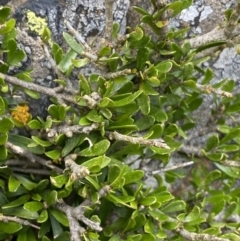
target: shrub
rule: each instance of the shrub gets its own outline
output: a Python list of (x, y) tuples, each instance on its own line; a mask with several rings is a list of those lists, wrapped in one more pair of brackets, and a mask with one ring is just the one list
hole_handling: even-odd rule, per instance
[[(50, 31), (46, 28), (42, 35), (43, 47), (56, 75), (58, 86), (52, 89), (34, 84), (31, 79), (30, 72), (22, 70), (15, 75), (11, 74), (12, 67), (20, 66), (25, 57), (24, 51), (19, 48), (16, 39), (15, 19), (9, 18), (11, 8), (1, 7), (0, 14), (2, 42), (1, 46), (2, 60), (0, 64), (0, 83), (1, 87), (0, 108), (0, 188), (1, 215), (0, 220), (0, 240), (85, 240), (137, 241), (168, 240), (239, 240), (239, 225), (234, 218), (239, 215), (239, 189), (238, 185), (239, 173), (239, 126), (230, 121), (239, 111), (239, 95), (233, 96), (235, 81), (225, 79), (214, 85), (209, 84), (214, 74), (210, 69), (205, 69), (200, 66), (208, 57), (198, 58), (199, 53), (213, 46), (224, 45), (224, 40), (193, 48), (186, 39), (187, 28), (178, 30), (171, 29), (163, 35), (168, 22), (159, 19), (166, 14), (174, 17), (190, 5), (192, 1), (176, 1), (161, 8), (152, 15), (140, 8), (135, 8), (142, 16), (142, 22), (148, 24), (154, 33), (160, 35), (160, 40), (154, 41), (141, 24), (128, 34), (121, 37), (117, 35), (119, 26), (114, 23), (112, 34), (95, 53), (79, 36), (70, 23), (66, 22), (69, 33), (65, 32), (63, 36), (69, 48), (65, 51), (56, 43), (52, 41)], [(209, 127), (199, 127), (198, 120), (193, 116), (201, 106), (206, 95), (211, 95), (216, 107), (208, 110), (214, 119), (210, 135), (204, 144), (195, 147), (186, 140), (192, 141), (202, 130), (210, 132)], [(48, 108), (48, 118), (31, 116), (29, 109), (30, 103), (19, 103), (14, 95), (22, 91), (34, 98), (38, 98), (43, 93), (51, 97), (52, 103)], [(93, 63), (101, 67), (101, 74), (82, 75), (81, 68)], [(78, 73), (78, 88), (69, 84), (74, 80), (71, 73)], [(148, 176), (156, 180), (157, 185), (151, 187), (145, 181)], [(182, 158), (185, 163), (176, 163)]]

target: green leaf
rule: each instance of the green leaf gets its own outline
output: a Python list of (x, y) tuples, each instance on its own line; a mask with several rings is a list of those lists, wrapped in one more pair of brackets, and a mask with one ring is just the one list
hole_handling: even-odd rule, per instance
[(8, 17), (9, 17), (11, 12), (11, 8), (7, 6), (2, 6), (0, 10), (0, 21), (1, 25), (4, 21), (6, 21)]
[(91, 90), (88, 82), (86, 78), (81, 74), (78, 75), (80, 76), (78, 76), (80, 80), (80, 86), (81, 90), (85, 92), (85, 94), (89, 95), (91, 92)]
[(235, 152), (239, 150), (239, 145), (220, 145), (217, 150), (219, 151), (217, 152)]
[(49, 28), (45, 27), (44, 29), (41, 37), (44, 43), (47, 43), (51, 38), (51, 30), (50, 32)]
[(38, 183), (34, 189), (35, 192), (41, 192), (45, 190), (49, 183), (49, 180), (47, 179), (43, 179), (45, 180), (42, 180)]
[(136, 29), (134, 31), (130, 33), (130, 38), (129, 36), (128, 41), (138, 41), (142, 39), (144, 35), (143, 31), (140, 27), (136, 27)]
[(39, 138), (35, 136), (30, 137), (38, 144), (41, 146), (46, 147), (48, 147), (52, 145), (53, 144), (49, 141), (44, 141)]
[(112, 34), (112, 39), (115, 39), (117, 37), (120, 27), (119, 23), (115, 22), (113, 23)]
[[(25, 54), (23, 50), (19, 50), (17, 46), (17, 42), (15, 40), (11, 39), (10, 39), (8, 43), (8, 48), (7, 59), (7, 63), (12, 66), (16, 66), (20, 64), (20, 62), (24, 59), (25, 55)], [(0, 31), (1, 33), (1, 29)]]
[(240, 169), (238, 168), (231, 167), (220, 165), (222, 164), (214, 163), (220, 170), (229, 176), (233, 178), (237, 178), (237, 180), (240, 176)]
[(233, 241), (238, 241), (239, 239), (239, 235), (232, 233), (227, 233), (229, 234), (225, 234), (220, 237), (223, 239), (225, 239)]
[(203, 79), (201, 83), (203, 85), (209, 84), (209, 83), (212, 79), (214, 76), (213, 72), (210, 68), (207, 68), (206, 72), (205, 70), (205, 74)]
[(165, 62), (161, 62), (154, 67), (158, 70), (159, 73), (167, 73), (171, 70), (172, 66), (172, 62), (168, 61), (163, 61)]
[(3, 209), (15, 207), (19, 206), (23, 204), (29, 200), (30, 199), (30, 195), (28, 194), (24, 195), (23, 195), (17, 199), (13, 201), (2, 206)]
[(20, 230), (22, 229), (22, 225), (18, 223), (9, 221), (8, 222), (0, 221), (0, 232), (7, 233), (7, 234), (11, 234), (15, 233)]
[(8, 138), (8, 135), (5, 133), (0, 133), (0, 145), (4, 145), (6, 142)]
[(33, 119), (35, 120), (30, 120), (32, 121), (28, 122), (27, 126), (31, 129), (36, 130), (42, 128), (42, 124), (37, 120)]
[(155, 121), (160, 122), (164, 122), (168, 120), (168, 117), (165, 111), (160, 108), (160, 107), (158, 108), (152, 105), (151, 104), (151, 108), (150, 115), (155, 118)]
[(131, 183), (135, 183), (139, 181), (143, 178), (144, 174), (145, 173), (141, 170), (132, 170), (130, 171), (125, 174), (124, 173), (125, 185)]
[(143, 15), (149, 15), (149, 13), (145, 10), (139, 7), (135, 6), (133, 6), (133, 9), (139, 13)]
[(0, 95), (0, 115), (4, 114), (5, 110), (5, 103), (2, 97)]
[(62, 155), (64, 157), (70, 153), (78, 144), (81, 138), (81, 135), (79, 134), (73, 134), (73, 136), (71, 138), (67, 139), (67, 141), (63, 149), (62, 150), (61, 156)]
[(97, 110), (95, 109), (91, 110), (86, 116), (86, 118), (90, 121), (97, 123), (102, 122), (103, 120), (102, 116), (100, 115), (99, 114)]
[(50, 176), (50, 180), (52, 185), (58, 188), (62, 188), (62, 186), (66, 184), (68, 180), (68, 177), (64, 174), (62, 174), (54, 177)]
[(76, 52), (71, 49), (70, 49), (65, 56), (60, 62), (58, 65), (59, 69), (64, 73), (70, 73), (72, 66), (72, 60), (76, 58), (77, 54)]
[(150, 206), (155, 203), (156, 203), (157, 200), (156, 197), (152, 196), (147, 196), (149, 197), (144, 197), (139, 200), (139, 203), (142, 205), (146, 206)]
[(38, 214), (37, 212), (30, 212), (21, 207), (14, 207), (12, 208), (3, 209), (2, 211), (3, 215), (10, 216), (16, 216), (20, 218), (28, 219), (32, 220), (37, 219), (39, 215)]
[(168, 204), (161, 208), (161, 212), (162, 211), (166, 213), (176, 212), (180, 211), (184, 211), (186, 207), (186, 203), (182, 200), (175, 200), (177, 201), (172, 201)]
[(76, 41), (71, 35), (65, 32), (63, 32), (63, 36), (66, 42), (72, 50), (79, 54), (83, 54), (82, 53), (84, 50), (82, 46), (78, 43)]
[(32, 201), (25, 203), (23, 207), (25, 207), (23, 208), (31, 212), (37, 212), (43, 208), (44, 207), (43, 203), (36, 201)]
[(155, 121), (154, 117), (150, 116), (144, 116), (140, 118), (135, 122), (135, 125), (138, 127), (139, 131), (142, 131), (147, 129), (153, 126), (153, 125)]
[(111, 48), (110, 46), (105, 46), (101, 48), (98, 53), (98, 57), (100, 58), (104, 56), (106, 56), (110, 54), (112, 49)]
[(116, 51), (115, 53), (111, 54), (109, 58), (108, 65), (111, 72), (113, 72), (117, 70), (119, 61), (119, 55)]
[(72, 63), (76, 68), (80, 68), (88, 64), (89, 63), (89, 59), (88, 58), (84, 58), (82, 59), (72, 59)]
[(149, 114), (150, 110), (150, 101), (149, 96), (143, 93), (137, 98), (137, 100), (138, 104), (142, 113), (145, 115)]
[(113, 101), (113, 106), (116, 107), (124, 106), (129, 104), (133, 102), (142, 92), (142, 90), (137, 90), (139, 91), (129, 94), (128, 95), (128, 96), (119, 100), (115, 101)]
[(10, 192), (15, 192), (19, 187), (21, 183), (19, 183), (21, 182), (17, 180), (14, 176), (10, 175), (8, 183), (8, 188)]
[(127, 169), (127, 166), (125, 165), (120, 168), (117, 164), (110, 166), (109, 168), (108, 181), (113, 189), (116, 188), (116, 189), (119, 188), (123, 187), (125, 184), (125, 180), (124, 175)]
[(57, 64), (59, 64), (63, 58), (63, 51), (61, 47), (56, 43), (53, 43), (52, 48), (52, 54), (54, 58), (54, 60), (55, 60)]
[(226, 135), (219, 143), (220, 145), (223, 144), (227, 143), (228, 141), (232, 141), (234, 138), (239, 136), (240, 134), (240, 129), (232, 129), (232, 131), (231, 131), (227, 134)]
[(85, 156), (98, 156), (104, 154), (105, 154), (108, 149), (110, 145), (110, 143), (107, 139), (103, 140), (95, 144), (91, 147), (89, 147), (85, 149), (80, 152), (80, 155)]
[(0, 127), (1, 125), (0, 133), (6, 133), (14, 127), (13, 123), (9, 120), (11, 119), (6, 118), (2, 118), (0, 121)]
[(29, 96), (34, 99), (39, 99), (40, 98), (40, 94), (38, 92), (27, 89), (24, 89), (24, 92)]
[(90, 172), (98, 172), (105, 167), (111, 162), (111, 159), (109, 157), (103, 156), (99, 156), (97, 157), (96, 157), (84, 162), (83, 164), (82, 162), (82, 166), (84, 166), (88, 168)]
[(66, 115), (66, 111), (64, 107), (60, 105), (51, 105), (48, 107), (48, 111), (51, 116), (55, 119), (61, 121), (65, 119)]
[(57, 191), (56, 190), (52, 190), (48, 195), (46, 198), (46, 203), (47, 201), (48, 206), (50, 206), (56, 203), (57, 201)]
[(112, 194), (108, 194), (105, 198), (110, 201), (117, 204), (118, 205), (122, 205), (130, 208), (132, 209), (134, 208), (130, 205), (126, 203), (128, 203), (134, 201), (134, 197), (128, 196), (129, 197), (125, 196), (122, 196), (118, 197)]
[(51, 151), (45, 152), (45, 155), (52, 159), (52, 160), (57, 161), (58, 161), (59, 157), (60, 159), (61, 154), (61, 150), (53, 150)]
[(22, 176), (18, 175), (15, 174), (15, 178), (20, 181), (23, 186), (28, 190), (30, 191), (31, 190), (36, 187), (37, 184)]
[(233, 104), (227, 107), (225, 111), (225, 112), (230, 114), (233, 113), (238, 113), (240, 111), (240, 107), (239, 103), (235, 103), (237, 104)]
[(204, 181), (204, 184), (207, 185), (208, 185), (214, 181), (220, 178), (221, 178), (222, 174), (219, 170), (216, 170), (212, 171), (209, 173)]
[(60, 224), (53, 216), (53, 214), (52, 216), (50, 212), (49, 215), (51, 224), (51, 228), (53, 232), (53, 235), (54, 239), (58, 237), (63, 231), (63, 229)]
[(32, 146), (30, 145), (35, 144), (31, 139), (26, 137), (12, 134), (9, 134), (8, 139), (8, 141), (17, 146), (22, 147), (22, 148), (35, 154), (43, 154), (44, 152), (44, 148), (38, 145)]
[(208, 140), (207, 139), (206, 147), (206, 151), (209, 151), (215, 148), (219, 145), (219, 140), (218, 135), (215, 134), (215, 135), (210, 136)]
[(65, 214), (58, 210), (50, 208), (52, 209), (49, 210), (52, 216), (59, 222), (64, 226), (67, 227), (69, 227), (69, 223), (67, 218)]
[(136, 66), (138, 70), (143, 70), (144, 66), (145, 67), (147, 60), (148, 62), (150, 52), (149, 49), (145, 47), (146, 48), (140, 48), (137, 53), (136, 60)]
[[(56, 241), (69, 241), (71, 239), (70, 234), (69, 232), (65, 231), (63, 232), (55, 239), (53, 240)], [(90, 236), (89, 233), (88, 231), (88, 236)]]
[(4, 146), (0, 146), (0, 160), (6, 160), (7, 156), (7, 148)]
[(47, 221), (48, 219), (48, 214), (47, 210), (43, 210), (40, 214), (37, 220), (38, 223), (43, 223)]
[(11, 19), (9, 20), (5, 23), (3, 24), (5, 25), (1, 26), (0, 31), (0, 35), (3, 35), (8, 33), (15, 27), (16, 21), (15, 19)]

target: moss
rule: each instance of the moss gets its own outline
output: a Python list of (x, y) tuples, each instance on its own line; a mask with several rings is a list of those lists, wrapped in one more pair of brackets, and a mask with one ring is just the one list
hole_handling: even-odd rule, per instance
[(47, 21), (45, 18), (38, 17), (35, 13), (29, 10), (28, 10), (26, 14), (27, 16), (28, 22), (27, 24), (30, 30), (34, 32), (39, 35), (43, 35), (42, 34), (44, 30), (44, 28), (48, 26)]

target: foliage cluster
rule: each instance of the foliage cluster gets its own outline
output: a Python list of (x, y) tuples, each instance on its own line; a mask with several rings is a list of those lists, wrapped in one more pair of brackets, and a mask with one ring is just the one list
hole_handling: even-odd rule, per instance
[[(14, 97), (20, 90), (34, 98), (38, 98), (43, 89), (32, 84), (31, 71), (22, 71), (11, 77), (11, 69), (20, 66), (25, 56), (24, 50), (19, 49), (16, 37), (15, 20), (10, 17), (10, 8), (3, 6), (0, 10), (1, 57), (0, 68), (0, 197), (0, 241), (13, 239), (18, 241), (79, 240), (93, 241), (102, 240), (118, 241), (193, 240), (239, 240), (239, 224), (234, 219), (240, 212), (239, 182), (240, 126), (227, 121), (239, 113), (240, 95), (231, 96), (236, 83), (232, 80), (225, 79), (214, 85), (209, 85), (214, 73), (209, 69), (203, 69), (200, 64), (209, 58), (196, 58), (197, 54), (210, 46), (193, 49), (185, 39), (188, 29), (170, 29), (161, 41), (154, 41), (145, 31), (143, 26), (138, 26), (127, 35), (120, 39), (117, 35), (119, 26), (114, 23), (111, 42), (106, 42), (95, 52), (79, 41), (77, 34), (68, 27), (70, 34), (66, 32), (62, 35), (70, 48), (65, 52), (57, 43), (50, 41), (50, 32), (45, 28), (42, 38), (45, 50), (55, 64), (52, 68), (60, 75), (56, 81), (59, 86), (48, 91), (53, 103), (48, 108), (49, 115), (46, 119), (31, 116), (27, 103), (18, 103)], [(212, 95), (215, 108), (211, 109), (215, 125), (214, 134), (209, 137), (205, 144), (186, 154), (186, 140), (197, 123), (191, 116), (201, 105), (206, 94)], [(143, 9), (135, 8), (142, 16), (141, 21), (149, 26), (157, 34), (168, 24), (159, 17), (168, 12), (173, 17), (192, 4), (190, 0), (172, 2), (151, 15)], [(192, 161), (191, 169), (181, 166), (172, 170), (161, 169), (144, 172), (141, 167), (134, 169), (128, 164), (131, 157), (136, 157), (144, 164), (144, 160), (157, 161), (165, 167), (173, 159), (176, 153), (181, 153), (187, 162)], [(88, 67), (89, 61), (105, 68), (102, 74), (93, 74), (88, 77), (81, 74), (81, 67)], [(68, 84), (72, 71), (79, 71), (79, 88), (75, 95)], [(149, 188), (144, 181), (147, 176), (153, 176), (158, 183), (157, 187)], [(174, 193), (174, 185), (185, 182), (183, 192)], [(16, 129), (26, 131), (29, 135), (23, 136), (16, 134)]]

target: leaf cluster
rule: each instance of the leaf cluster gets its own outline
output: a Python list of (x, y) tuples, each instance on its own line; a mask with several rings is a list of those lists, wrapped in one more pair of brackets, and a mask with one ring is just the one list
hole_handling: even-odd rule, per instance
[[(226, 161), (238, 162), (240, 153), (239, 124), (229, 124), (229, 119), (238, 117), (239, 107), (239, 94), (230, 99), (226, 93), (233, 92), (235, 85), (233, 80), (225, 79), (214, 85), (210, 85), (214, 74), (211, 69), (205, 69), (200, 66), (207, 58), (197, 59), (196, 55), (200, 50), (192, 49), (188, 42), (183, 42), (188, 29), (170, 29), (160, 41), (153, 41), (142, 25), (138, 26), (120, 42), (117, 36), (119, 25), (113, 25), (112, 43), (103, 43), (97, 52), (92, 52), (69, 33), (62, 34), (69, 48), (65, 51), (57, 43), (49, 41), (51, 38), (49, 30), (45, 29), (42, 36), (44, 46), (48, 46), (52, 58), (61, 74), (56, 81), (61, 89), (66, 89), (73, 73), (78, 73), (78, 88), (72, 102), (67, 104), (59, 103), (54, 95), (48, 110), (49, 115), (46, 119), (39, 117), (32, 117), (25, 103), (18, 103), (13, 94), (20, 90), (35, 98), (39, 97), (38, 90), (34, 91), (10, 85), (4, 76), (11, 75), (11, 68), (20, 66), (26, 54), (18, 46), (16, 38), (15, 19), (9, 19), (10, 11), (9, 7), (1, 7), (0, 12), (0, 32), (2, 39), (0, 51), (3, 58), (0, 64), (0, 164), (0, 240), (6, 240), (15, 236), (17, 241), (30, 240), (83, 240), (90, 241), (105, 240), (116, 241), (121, 240), (132, 241), (185, 240), (181, 230), (194, 234), (208, 235), (209, 238), (219, 237), (223, 240), (239, 241), (239, 223), (232, 221), (234, 216), (239, 214), (239, 167), (226, 166)], [(201, 107), (206, 94), (211, 95), (215, 108), (209, 110), (214, 120), (213, 124), (214, 130), (204, 145), (197, 146), (198, 151), (186, 152), (187, 140), (198, 125), (198, 121), (193, 117), (193, 113)], [(142, 16), (142, 23), (148, 24), (155, 34), (160, 34), (160, 29), (169, 24), (158, 19), (167, 11), (173, 17), (193, 3), (187, 0), (170, 3), (152, 15), (142, 9), (135, 8)], [(182, 155), (186, 161), (194, 161), (191, 168), (182, 168), (165, 171), (160, 166), (166, 167), (174, 159), (176, 154)], [(87, 67), (91, 62), (102, 67), (102, 74), (83, 75), (80, 70)], [(79, 227), (79, 233), (73, 233), (72, 224), (75, 217), (73, 213), (61, 210), (60, 205), (65, 205), (66, 210), (84, 210), (77, 220)], [(14, 76), (24, 82), (31, 83), (31, 76), (29, 71), (21, 71)], [(145, 160), (157, 163), (160, 170), (144, 171)], [(156, 181), (155, 187), (149, 187), (145, 181), (149, 175)], [(15, 132), (16, 129), (28, 131), (28, 135), (23, 136)], [(178, 183), (184, 185), (182, 190), (176, 191)], [(139, 166), (129, 164), (133, 157)], [(96, 228), (97, 224), (101, 226), (101, 232)], [(26, 117), (21, 123), (20, 115)]]

